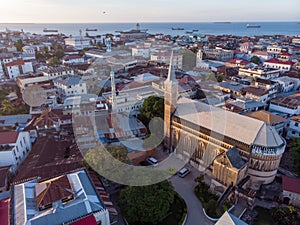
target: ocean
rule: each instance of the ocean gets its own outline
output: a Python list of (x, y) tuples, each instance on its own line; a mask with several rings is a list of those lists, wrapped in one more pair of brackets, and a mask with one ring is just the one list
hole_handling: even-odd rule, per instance
[[(221, 35), (225, 34), (232, 35), (244, 36), (267, 35), (272, 35), (277, 34), (289, 36), (300, 36), (300, 22), (234, 22), (230, 23), (214, 22), (195, 22), (193, 23), (140, 23), (141, 29), (148, 29), (148, 33), (154, 34), (159, 33), (168, 34), (173, 36), (180, 35), (184, 35), (186, 31), (199, 30), (199, 34), (206, 34)], [(79, 35), (79, 30), (81, 29), (84, 35), (86, 32), (86, 28), (97, 29), (96, 31), (87, 32), (91, 35), (96, 35), (110, 33), (117, 34), (117, 31), (127, 31), (135, 28), (136, 23), (56, 23), (26, 23), (22, 24), (14, 23), (0, 23), (0, 31), (3, 31), (7, 28), (11, 30), (20, 30), (22, 29), (26, 32), (41, 34), (43, 34), (43, 28), (52, 29), (57, 29), (59, 33), (62, 33), (68, 36), (71, 35)], [(261, 26), (260, 28), (246, 28), (247, 23), (252, 24), (257, 24)], [(184, 30), (172, 30), (172, 27), (177, 27), (184, 28)]]

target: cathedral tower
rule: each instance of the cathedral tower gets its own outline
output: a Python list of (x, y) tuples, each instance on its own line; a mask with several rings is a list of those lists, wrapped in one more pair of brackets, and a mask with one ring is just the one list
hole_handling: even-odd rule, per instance
[(173, 51), (172, 51), (170, 59), (170, 63), (169, 67), (168, 76), (165, 82), (164, 83), (164, 124), (165, 122), (164, 129), (165, 139), (164, 143), (165, 147), (169, 149), (170, 152), (171, 150), (171, 127), (172, 115), (176, 109), (176, 105), (178, 96), (178, 82), (176, 79), (175, 69), (173, 65)]

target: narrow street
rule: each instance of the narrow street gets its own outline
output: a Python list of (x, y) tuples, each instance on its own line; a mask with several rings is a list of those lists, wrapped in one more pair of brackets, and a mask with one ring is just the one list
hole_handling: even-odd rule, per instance
[(214, 224), (214, 223), (206, 218), (202, 210), (203, 208), (201, 203), (198, 199), (194, 193), (194, 186), (195, 184), (194, 179), (200, 175), (200, 172), (195, 169), (192, 166), (188, 165), (187, 166), (190, 170), (191, 168), (191, 173), (186, 176), (187, 177), (181, 178), (177, 175), (173, 176), (171, 179), (171, 181), (175, 189), (181, 196), (185, 201), (187, 205), (188, 209), (188, 217), (186, 223), (186, 225), (210, 225)]

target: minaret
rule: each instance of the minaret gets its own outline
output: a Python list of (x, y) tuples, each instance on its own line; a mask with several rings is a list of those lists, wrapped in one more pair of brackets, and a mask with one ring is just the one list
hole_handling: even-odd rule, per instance
[(169, 151), (173, 151), (171, 144), (172, 143), (171, 138), (171, 129), (172, 115), (176, 109), (176, 105), (178, 96), (178, 82), (176, 79), (175, 69), (173, 65), (173, 51), (172, 51), (170, 59), (170, 63), (169, 67), (168, 76), (165, 82), (164, 83), (164, 124), (165, 122), (164, 130), (165, 138), (164, 143), (165, 147), (169, 149)]
[(200, 68), (198, 67), (201, 67), (201, 65), (203, 62), (203, 53), (201, 49), (197, 52), (196, 67)]
[(139, 31), (140, 31), (140, 24), (138, 22), (136, 25), (136, 30)]
[(111, 52), (112, 51), (111, 46), (111, 39), (110, 38), (106, 38), (105, 42), (106, 48), (106, 52)]
[(112, 71), (110, 72), (111, 82), (111, 92), (112, 94), (111, 99), (112, 111), (115, 111), (116, 107), (116, 90), (115, 85), (114, 72)]

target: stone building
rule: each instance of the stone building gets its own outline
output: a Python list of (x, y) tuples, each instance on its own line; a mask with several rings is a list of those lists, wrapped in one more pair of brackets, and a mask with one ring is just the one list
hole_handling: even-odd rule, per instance
[(164, 84), (165, 86), (165, 111), (164, 115), (165, 127), (165, 140), (164, 144), (170, 151), (174, 151), (179, 158), (189, 163), (196, 168), (203, 171), (211, 170), (212, 184), (216, 187), (227, 187), (238, 183), (245, 178), (249, 176), (250, 180), (248, 185), (253, 189), (258, 189), (261, 184), (268, 184), (272, 182), (276, 176), (281, 158), (286, 146), (286, 142), (280, 136), (274, 128), (261, 121), (221, 109), (212, 106), (201, 102), (182, 97), (178, 95), (178, 83), (176, 79), (173, 65), (171, 60), (168, 77)]

